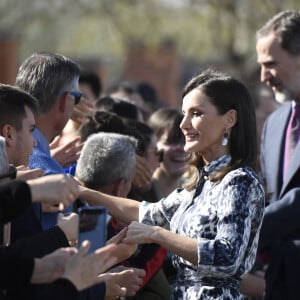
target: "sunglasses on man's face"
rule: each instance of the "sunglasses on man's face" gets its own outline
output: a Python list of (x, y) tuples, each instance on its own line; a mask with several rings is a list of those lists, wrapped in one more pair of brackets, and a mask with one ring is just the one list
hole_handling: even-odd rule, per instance
[(78, 103), (79, 103), (82, 96), (82, 93), (78, 91), (66, 91), (65, 94), (67, 94), (67, 93), (73, 96), (75, 100), (75, 102), (74, 102), (76, 106)]
[(3, 179), (8, 178), (12, 180), (16, 178), (17, 172), (17, 168), (15, 166), (11, 165), (10, 164), (8, 172), (6, 174), (0, 175), (0, 180)]

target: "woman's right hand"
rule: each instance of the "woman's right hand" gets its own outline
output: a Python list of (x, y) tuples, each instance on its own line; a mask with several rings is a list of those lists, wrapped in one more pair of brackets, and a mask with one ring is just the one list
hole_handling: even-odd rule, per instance
[(133, 243), (125, 243), (122, 241), (125, 236), (126, 236), (128, 228), (126, 226), (124, 229), (107, 241), (107, 245), (111, 244), (115, 244), (116, 246), (117, 247), (113, 250), (114, 252), (114, 256), (116, 256), (118, 260), (118, 263), (123, 261), (130, 257), (137, 249), (137, 244)]

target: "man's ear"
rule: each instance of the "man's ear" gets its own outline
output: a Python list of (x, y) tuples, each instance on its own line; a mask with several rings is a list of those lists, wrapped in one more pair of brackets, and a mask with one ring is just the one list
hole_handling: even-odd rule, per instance
[(124, 181), (123, 179), (117, 179), (113, 184), (112, 195), (117, 196), (121, 196), (122, 192), (123, 185)]
[(57, 103), (57, 108), (60, 113), (65, 113), (65, 112), (67, 108), (68, 94), (66, 93), (62, 95), (57, 99), (56, 105)]
[(12, 145), (16, 143), (17, 135), (17, 131), (14, 126), (13, 126), (9, 124), (6, 124), (2, 126), (1, 131), (1, 135), (5, 138), (7, 146), (8, 146)]

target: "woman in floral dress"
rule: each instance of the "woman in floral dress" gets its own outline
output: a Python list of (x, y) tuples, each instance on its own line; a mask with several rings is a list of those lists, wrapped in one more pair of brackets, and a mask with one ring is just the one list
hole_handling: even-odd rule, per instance
[(207, 71), (192, 79), (184, 88), (182, 106), (183, 118), (180, 127), (185, 137), (185, 151), (191, 153), (191, 164), (197, 168), (197, 177), (191, 178), (184, 189), (177, 189), (168, 196), (156, 203), (138, 202), (123, 198), (114, 197), (101, 193), (82, 188), (82, 197), (94, 205), (105, 205), (109, 210), (110, 214), (130, 224), (124, 241), (131, 243), (156, 243), (173, 253), (173, 264), (178, 270), (177, 278), (172, 288), (172, 299), (243, 299), (239, 286), (242, 276), (249, 272), (255, 261), (259, 232), (263, 216), (264, 204), (264, 190), (254, 170), (257, 157), (257, 147), (255, 114), (252, 100), (245, 86), (240, 82), (229, 76), (211, 71)]

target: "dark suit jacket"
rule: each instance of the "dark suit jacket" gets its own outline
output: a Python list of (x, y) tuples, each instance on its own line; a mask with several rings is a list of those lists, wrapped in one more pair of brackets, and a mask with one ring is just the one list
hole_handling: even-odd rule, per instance
[[(1, 196), (0, 207), (0, 224), (3, 224), (9, 221), (12, 221), (12, 230), (14, 234), (14, 225), (16, 220), (19, 220), (18, 224), (21, 232), (23, 233), (24, 228), (31, 228), (32, 234), (19, 234), (18, 239), (12, 234), (12, 243), (9, 248), (11, 254), (23, 256), (28, 258), (41, 257), (61, 247), (68, 247), (69, 245), (68, 241), (64, 233), (60, 228), (56, 226), (44, 232), (43, 231), (38, 219), (32, 212), (31, 207), (32, 207), (30, 187), (23, 181), (16, 180), (4, 185), (0, 185)], [(24, 219), (24, 216), (28, 217), (28, 213), (32, 213), (30, 218)], [(29, 225), (26, 223), (26, 219), (29, 222)]]
[(1, 197), (0, 206), (0, 223), (3, 224), (11, 220), (19, 215), (25, 211), (31, 204), (31, 194), (29, 186), (23, 181), (16, 180), (10, 182), (6, 184), (0, 184), (0, 193)]
[[(0, 263), (1, 267), (0, 278), (0, 288), (13, 288), (17, 289), (28, 284), (32, 273), (34, 263), (33, 259), (29, 259), (21, 258), (20, 255), (13, 253), (7, 248), (0, 247)], [(15, 181), (8, 184), (0, 185), (0, 195), (1, 199), (0, 204), (0, 223), (1, 225), (9, 221), (11, 218), (16, 216), (22, 212), (27, 207), (31, 205), (31, 199), (30, 190), (27, 184), (21, 181)]]
[[(5, 267), (1, 264), (3, 272), (0, 275), (0, 288), (4, 286), (8, 288), (7, 295), (12, 299), (32, 299), (75, 299), (75, 295), (80, 299), (88, 300), (97, 299), (103, 299), (106, 291), (105, 284), (103, 283), (94, 286), (79, 293), (71, 283), (64, 279), (60, 279), (53, 284), (45, 285), (30, 285), (28, 286), (33, 267), (33, 262), (30, 258), (37, 257), (41, 257), (61, 247), (68, 247), (69, 244), (63, 231), (57, 225), (46, 231), (42, 231), (41, 225), (31, 203), (31, 194), (29, 186), (25, 182), (19, 181), (15, 181), (0, 187), (1, 196), (0, 207), (0, 224), (3, 224), (12, 219), (12, 243), (6, 250), (9, 256), (6, 257), (2, 256), (2, 261), (6, 262)], [(59, 290), (63, 291), (60, 298)], [(2, 295), (0, 289), (0, 300)], [(2, 286), (1, 281), (4, 281)]]
[(266, 181), (267, 192), (272, 193), (271, 203), (266, 208), (260, 235), (260, 240), (259, 249), (269, 249), (271, 252), (271, 257), (266, 275), (266, 299), (300, 299), (300, 286), (299, 282), (300, 274), (300, 141), (297, 145), (284, 182), (282, 178), (283, 157), (286, 128), (291, 114), (292, 104), (289, 103), (284, 105), (270, 115), (265, 124), (262, 135), (261, 158), (262, 174)]
[[(25, 287), (29, 285), (33, 269), (34, 263), (33, 259), (22, 257), (21, 252), (25, 247), (27, 251), (35, 247), (31, 244), (36, 244), (39, 242), (44, 243), (47, 239), (55, 236), (55, 232), (50, 232), (43, 237), (29, 239), (22, 241), (20, 241), (19, 244), (11, 247), (0, 247), (0, 263), (1, 267), (0, 278), (0, 299), (12, 299), (8, 296), (3, 294), (2, 288), (6, 289), (21, 290), (23, 291)], [(14, 181), (4, 185), (0, 185), (0, 194), (1, 198), (0, 205), (0, 224), (4, 224), (12, 218), (15, 217), (28, 207), (31, 205), (31, 194), (29, 186), (24, 181)], [(50, 299), (57, 299), (71, 300), (79, 299), (79, 293), (71, 282), (65, 279), (58, 279), (46, 289), (40, 289), (36, 292), (42, 293), (29, 298), (24, 293), (21, 298), (24, 300), (28, 299), (32, 300), (37, 299), (41, 299), (45, 300)], [(63, 242), (65, 238), (62, 231), (61, 233)], [(31, 257), (30, 253), (30, 250), (27, 255)]]

